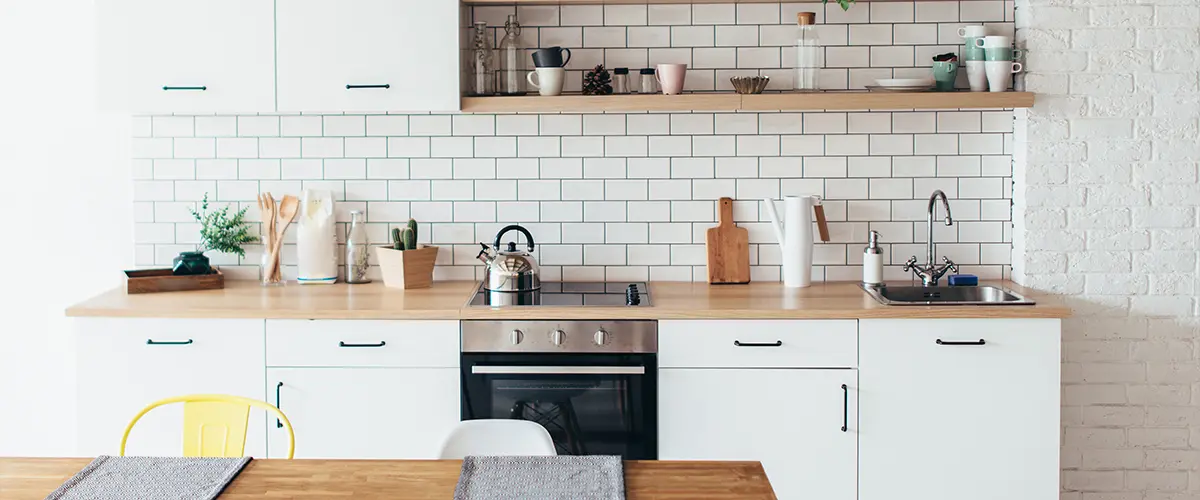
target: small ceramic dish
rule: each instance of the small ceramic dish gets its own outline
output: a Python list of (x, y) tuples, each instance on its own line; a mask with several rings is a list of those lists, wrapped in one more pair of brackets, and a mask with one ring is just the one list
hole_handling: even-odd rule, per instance
[(883, 87), (897, 88), (898, 87), (916, 87), (933, 86), (935, 82), (933, 78), (902, 78), (900, 79), (880, 79), (876, 80), (876, 86)]

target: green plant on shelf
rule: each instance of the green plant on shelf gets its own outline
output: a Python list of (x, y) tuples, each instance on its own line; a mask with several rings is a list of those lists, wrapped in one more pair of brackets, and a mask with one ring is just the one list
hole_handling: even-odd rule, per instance
[[(851, 6), (857, 1), (855, 0), (836, 0), (841, 7), (844, 11), (848, 11)], [(830, 0), (822, 0), (822, 4), (827, 4)]]
[(249, 225), (245, 221), (246, 207), (231, 214), (229, 204), (217, 210), (209, 211), (208, 193), (204, 194), (200, 212), (190, 207), (189, 211), (193, 217), (201, 226), (200, 235), (201, 241), (196, 250), (202, 252), (213, 250), (245, 257), (245, 252), (241, 245), (258, 242), (258, 238), (251, 234)]

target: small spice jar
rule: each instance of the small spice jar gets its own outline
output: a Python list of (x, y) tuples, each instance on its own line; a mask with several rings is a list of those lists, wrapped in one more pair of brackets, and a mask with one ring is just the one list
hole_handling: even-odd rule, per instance
[(658, 92), (657, 83), (655, 76), (655, 68), (644, 68), (639, 71), (640, 75), (640, 85), (639, 92), (643, 94), (654, 94)]
[(629, 82), (628, 76), (629, 72), (629, 68), (614, 68), (612, 80), (613, 92), (615, 94), (626, 94), (630, 93)]

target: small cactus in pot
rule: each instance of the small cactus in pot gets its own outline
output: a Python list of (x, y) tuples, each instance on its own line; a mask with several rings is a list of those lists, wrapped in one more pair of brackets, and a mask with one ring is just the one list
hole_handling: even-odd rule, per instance
[(380, 263), (381, 273), (385, 286), (404, 289), (419, 288), (427, 288), (431, 285), (434, 266), (438, 251), (437, 246), (418, 246), (418, 226), (416, 220), (410, 219), (405, 227), (399, 227), (391, 229), (391, 242), (381, 247), (377, 254)]
[(392, 228), (392, 248), (399, 251), (414, 250), (418, 248), (417, 240), (418, 234), (418, 228), (417, 223), (414, 219), (410, 219), (405, 228)]

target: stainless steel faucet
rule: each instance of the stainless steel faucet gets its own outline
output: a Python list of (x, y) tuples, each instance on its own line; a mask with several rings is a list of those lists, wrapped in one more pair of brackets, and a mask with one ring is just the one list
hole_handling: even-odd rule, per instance
[(925, 265), (918, 265), (917, 257), (913, 256), (907, 261), (903, 269), (906, 272), (910, 271), (921, 280), (924, 287), (937, 286), (939, 279), (948, 271), (958, 272), (957, 265), (947, 257), (943, 257), (944, 265), (939, 266), (934, 264), (934, 252), (933, 231), (937, 200), (940, 196), (946, 215), (944, 220), (946, 226), (953, 226), (953, 220), (947, 197), (942, 190), (935, 190), (930, 197), (928, 206), (927, 233), (927, 259)]

